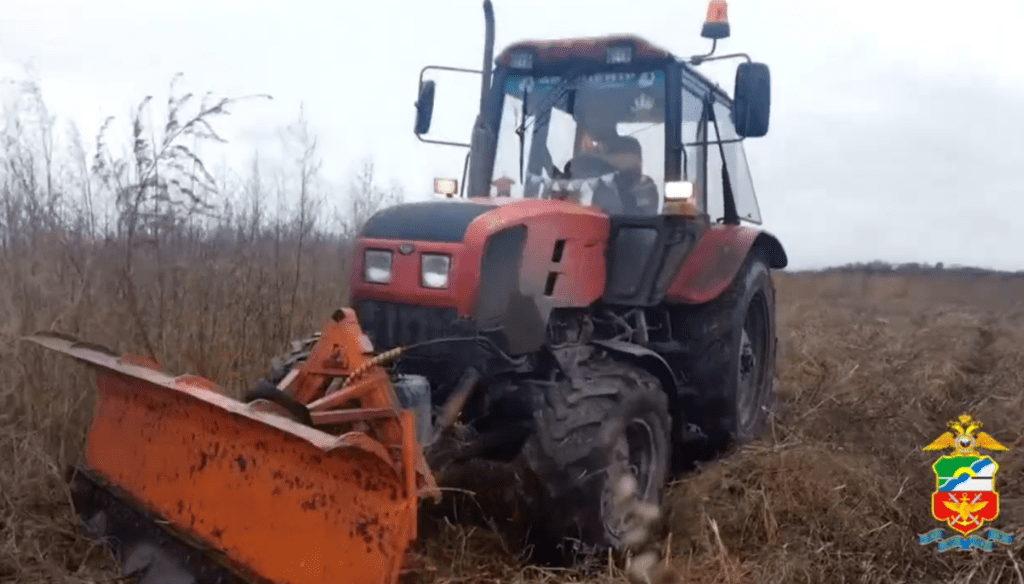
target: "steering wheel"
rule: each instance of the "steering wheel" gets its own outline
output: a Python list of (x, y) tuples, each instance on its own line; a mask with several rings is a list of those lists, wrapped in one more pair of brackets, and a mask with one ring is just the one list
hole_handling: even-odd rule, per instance
[(581, 178), (582, 179), (594, 178), (619, 171), (605, 159), (595, 155), (589, 154), (581, 154), (574, 157), (567, 163), (565, 168), (567, 173), (571, 179)]
[[(598, 156), (590, 154), (583, 154), (573, 157), (566, 165), (566, 172), (568, 180), (581, 179), (592, 179), (611, 174), (618, 174), (618, 170), (606, 160)], [(600, 208), (609, 213), (620, 213), (624, 211), (625, 204), (618, 190), (618, 184), (614, 183), (598, 185), (589, 204)]]

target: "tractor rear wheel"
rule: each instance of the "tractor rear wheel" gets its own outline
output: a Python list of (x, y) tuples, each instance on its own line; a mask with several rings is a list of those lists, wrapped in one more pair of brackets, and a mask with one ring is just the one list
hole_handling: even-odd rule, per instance
[[(533, 480), (536, 498), (532, 502), (529, 542), (534, 546), (534, 559), (546, 563), (575, 563), (582, 557), (612, 549), (625, 550), (631, 532), (645, 527), (630, 511), (635, 500), (658, 505), (670, 470), (671, 456), (669, 401), (657, 378), (648, 372), (630, 364), (614, 361), (601, 354), (579, 365), (580, 378), (549, 384), (545, 391), (537, 391), (535, 412), (536, 430), (524, 446), (522, 456)], [(617, 496), (622, 473), (631, 474), (635, 480), (634, 497), (622, 503)]]
[(713, 454), (734, 446), (741, 446), (758, 437), (765, 429), (774, 397), (774, 385), (776, 348), (775, 293), (767, 262), (755, 251), (748, 257), (732, 285), (719, 298), (687, 314), (696, 342), (696, 351), (686, 367), (686, 376), (700, 396), (692, 414), (703, 431), (709, 437)]

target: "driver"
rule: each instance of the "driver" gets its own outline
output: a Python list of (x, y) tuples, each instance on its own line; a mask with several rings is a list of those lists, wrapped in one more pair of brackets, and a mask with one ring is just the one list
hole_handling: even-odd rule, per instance
[(616, 173), (614, 180), (618, 193), (618, 200), (608, 206), (609, 211), (631, 215), (656, 215), (660, 195), (656, 185), (651, 178), (643, 174), (642, 151), (639, 141), (635, 137), (619, 135), (612, 125), (603, 124), (589, 126), (584, 132), (580, 149), (581, 153), (600, 159), (612, 167)]
[(622, 202), (624, 213), (632, 215), (657, 215), (659, 197), (657, 186), (651, 178), (643, 174), (641, 145), (637, 139), (631, 136), (617, 136), (605, 143), (605, 153), (603, 157), (617, 172), (615, 179)]

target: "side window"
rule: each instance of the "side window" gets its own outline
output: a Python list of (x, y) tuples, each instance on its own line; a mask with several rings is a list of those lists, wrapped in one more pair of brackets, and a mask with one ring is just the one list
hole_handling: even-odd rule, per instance
[[(742, 220), (757, 224), (762, 221), (742, 141), (734, 141), (722, 145), (724, 150), (730, 183), (738, 217)], [(738, 140), (739, 136), (736, 134), (730, 111), (722, 104), (716, 102), (714, 107), (715, 115), (723, 140)]]

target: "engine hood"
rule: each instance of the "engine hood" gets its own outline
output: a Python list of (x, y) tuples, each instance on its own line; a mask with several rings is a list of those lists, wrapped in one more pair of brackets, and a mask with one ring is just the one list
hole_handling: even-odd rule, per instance
[(397, 205), (380, 211), (371, 217), (364, 227), (361, 237), (368, 239), (397, 239), (413, 241), (448, 243), (455, 243), (463, 241), (469, 225), (481, 215), (498, 207), (495, 205), (482, 202), (427, 201)]
[(532, 217), (536, 218), (557, 216), (564, 220), (572, 221), (576, 217), (602, 220), (607, 223), (607, 216), (598, 208), (557, 200), (508, 198), (474, 198), (476, 199), (417, 202), (402, 204), (379, 211), (367, 221), (360, 238), (375, 240), (397, 240), (442, 243), (458, 243), (464, 241), (472, 223), (483, 215), (490, 213), (494, 226), (514, 224)]

